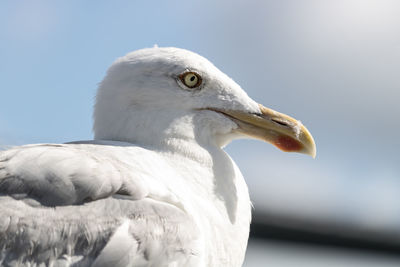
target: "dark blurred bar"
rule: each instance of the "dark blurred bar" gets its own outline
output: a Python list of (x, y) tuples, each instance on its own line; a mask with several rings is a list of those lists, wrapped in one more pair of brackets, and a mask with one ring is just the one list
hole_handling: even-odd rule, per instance
[(250, 237), (265, 240), (277, 240), (326, 246), (331, 246), (355, 249), (400, 255), (400, 228), (397, 231), (389, 229), (375, 230), (357, 225), (351, 225), (350, 223), (340, 222), (331, 223), (322, 220), (318, 221), (314, 219), (304, 218), (299, 218), (274, 214), (258, 213), (254, 213), (251, 226)]

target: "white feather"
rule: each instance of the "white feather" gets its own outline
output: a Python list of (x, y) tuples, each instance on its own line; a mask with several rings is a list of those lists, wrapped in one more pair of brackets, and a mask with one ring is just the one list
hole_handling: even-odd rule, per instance
[[(258, 105), (233, 81), (203, 57), (183, 49), (154, 47), (133, 52), (117, 60), (110, 68), (98, 91), (94, 114), (94, 124), (95, 140), (60, 144), (27, 145), (0, 152), (0, 260), (2, 265), (37, 266), (41, 265), (58, 266), (173, 266), (242, 266), (248, 238), (251, 208), (247, 187), (238, 168), (221, 147), (240, 136), (233, 133), (237, 126), (232, 120), (218, 113), (198, 109), (205, 108), (225, 108), (259, 113)], [(178, 75), (187, 70), (198, 72), (204, 81), (200, 89), (188, 90), (177, 82)]]

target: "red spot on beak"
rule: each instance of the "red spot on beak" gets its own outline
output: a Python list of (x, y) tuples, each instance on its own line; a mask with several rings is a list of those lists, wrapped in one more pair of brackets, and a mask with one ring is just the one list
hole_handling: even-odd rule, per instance
[(273, 143), (274, 145), (283, 151), (288, 152), (297, 152), (301, 150), (302, 150), (303, 147), (301, 143), (297, 140), (288, 136), (279, 136)]

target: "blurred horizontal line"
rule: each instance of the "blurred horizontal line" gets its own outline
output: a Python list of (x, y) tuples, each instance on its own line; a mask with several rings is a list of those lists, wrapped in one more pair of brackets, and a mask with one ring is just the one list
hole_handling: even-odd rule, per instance
[(327, 246), (332, 246), (346, 248), (368, 250), (381, 253), (387, 253), (400, 255), (400, 236), (399, 232), (392, 232), (388, 230), (376, 231), (345, 223), (329, 223), (322, 221), (313, 220), (309, 218), (298, 218), (287, 216), (267, 214), (255, 213), (253, 219), (251, 226), (250, 237), (253, 238), (268, 240), (278, 240)]

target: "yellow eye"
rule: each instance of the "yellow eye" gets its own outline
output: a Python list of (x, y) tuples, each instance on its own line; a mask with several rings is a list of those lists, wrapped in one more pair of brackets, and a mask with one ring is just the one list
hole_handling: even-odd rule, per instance
[(185, 72), (179, 76), (179, 78), (184, 85), (190, 88), (194, 88), (200, 86), (202, 82), (201, 76), (198, 74), (194, 72)]

